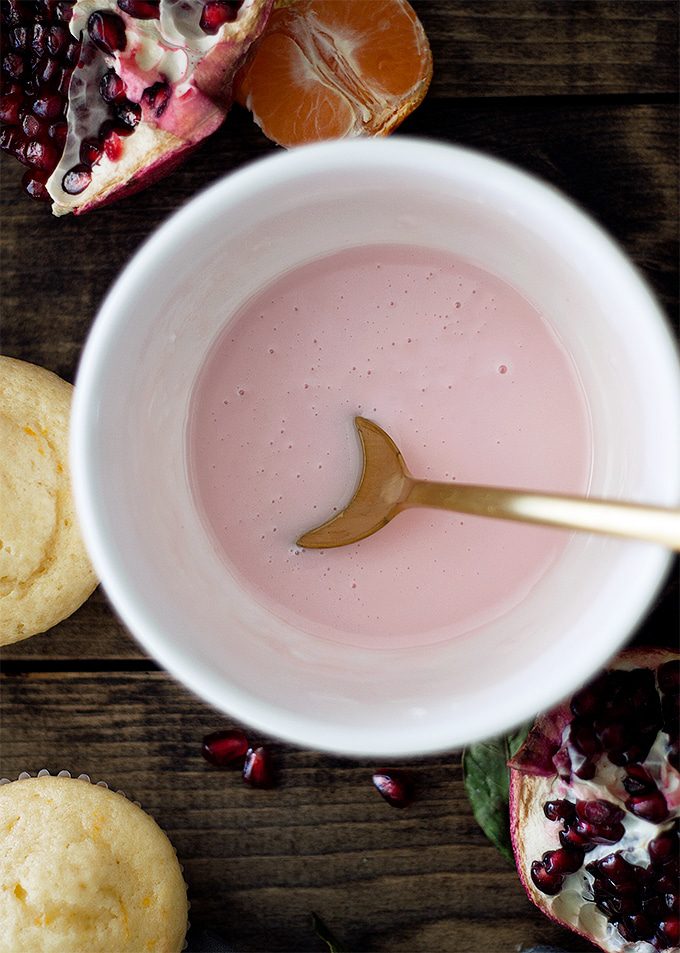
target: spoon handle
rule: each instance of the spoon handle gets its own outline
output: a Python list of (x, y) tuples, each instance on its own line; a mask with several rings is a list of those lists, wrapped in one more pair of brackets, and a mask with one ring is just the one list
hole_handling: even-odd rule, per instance
[(657, 543), (678, 551), (680, 547), (680, 510), (593, 498), (584, 498), (503, 488), (414, 480), (404, 506), (426, 506), (481, 516), (561, 527), (638, 539)]

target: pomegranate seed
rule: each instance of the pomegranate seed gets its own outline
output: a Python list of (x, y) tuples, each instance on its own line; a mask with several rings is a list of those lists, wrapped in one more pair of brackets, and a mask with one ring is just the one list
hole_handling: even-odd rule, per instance
[(587, 852), (593, 850), (595, 845), (590, 843), (587, 837), (582, 836), (581, 834), (576, 832), (574, 828), (570, 826), (559, 832), (559, 839), (562, 846), (568, 849), (581, 849)]
[(165, 110), (169, 101), (171, 93), (169, 85), (163, 82), (158, 82), (145, 89), (142, 96), (142, 100), (154, 111), (156, 116), (160, 117)]
[(654, 823), (659, 823), (668, 817), (668, 808), (665, 800), (661, 792), (657, 791), (656, 792), (647, 794), (634, 795), (628, 798), (625, 803), (626, 807), (629, 811), (637, 816)]
[(583, 820), (595, 826), (609, 827), (622, 819), (624, 815), (624, 811), (612, 803), (605, 800), (597, 799), (588, 801), (582, 800), (576, 801), (576, 814)]
[(126, 38), (124, 22), (119, 15), (102, 11), (98, 11), (91, 14), (88, 20), (87, 27), (90, 36), (96, 46), (104, 52), (110, 54), (118, 50), (124, 50), (126, 46)]
[(400, 772), (382, 772), (373, 774), (372, 779), (374, 785), (383, 798), (392, 806), (398, 808), (405, 808), (413, 801), (413, 792), (410, 779)]
[(80, 151), (80, 160), (84, 165), (91, 166), (97, 163), (101, 157), (102, 149), (99, 140), (93, 137), (87, 137), (81, 142)]
[(237, 17), (241, 2), (229, 2), (229, 0), (210, 0), (204, 6), (199, 23), (200, 28), (207, 34), (215, 34), (224, 23), (233, 22)]
[(595, 762), (587, 759), (573, 772), (581, 779), (586, 780), (590, 780), (595, 776), (596, 770), (596, 766)]
[(20, 52), (25, 50), (27, 46), (27, 28), (23, 25), (19, 25), (11, 30), (9, 34), (9, 42), (11, 47), (16, 51)]
[(49, 174), (35, 170), (29, 170), (24, 175), (22, 179), (22, 185), (27, 194), (33, 198), (42, 201), (50, 201), (51, 198), (45, 184)]
[(680, 696), (668, 694), (663, 699), (662, 706), (663, 724), (664, 730), (670, 733), (676, 728), (680, 719), (680, 710), (679, 706), (680, 700)]
[(159, 18), (159, 0), (118, 0), (118, 7), (124, 12), (137, 19), (150, 19)]
[(0, 131), (0, 149), (11, 155), (16, 156), (20, 141), (24, 138), (17, 128), (5, 126)]
[(69, 31), (65, 27), (58, 25), (50, 27), (47, 32), (46, 43), (48, 51), (54, 56), (61, 54), (66, 50), (70, 37)]
[(668, 918), (659, 923), (657, 935), (663, 945), (662, 948), (674, 947), (680, 945), (680, 918)]
[(566, 800), (547, 801), (544, 807), (544, 813), (547, 818), (552, 821), (556, 821), (562, 819), (569, 820), (574, 816), (575, 808), (573, 803)]
[(225, 767), (245, 758), (249, 745), (247, 737), (243, 731), (235, 729), (233, 730), (217, 731), (207, 735), (203, 739), (201, 751), (204, 758), (210, 763), (219, 767)]
[(2, 69), (11, 79), (19, 79), (24, 73), (25, 65), (23, 57), (17, 53), (11, 53), (6, 54), (2, 62)]
[(35, 116), (30, 113), (26, 113), (22, 118), (21, 127), (25, 135), (30, 139), (37, 139), (41, 138), (41, 133), (44, 135), (45, 128), (42, 122)]
[(67, 194), (75, 195), (79, 194), (85, 190), (90, 184), (92, 178), (90, 169), (81, 164), (75, 166), (64, 175), (62, 182), (62, 187)]
[(668, 859), (676, 855), (678, 851), (678, 839), (677, 834), (672, 831), (665, 831), (649, 843), (649, 854), (651, 859), (656, 863), (662, 863)]
[(670, 660), (661, 665), (657, 670), (657, 679), (660, 690), (664, 693), (669, 694), (676, 694), (680, 693), (680, 662), (674, 660)]
[(59, 157), (52, 144), (35, 141), (30, 141), (26, 148), (26, 163), (35, 168), (45, 171), (51, 171), (56, 167)]
[(643, 914), (634, 914), (624, 918), (618, 925), (619, 932), (629, 941), (633, 941), (649, 939), (655, 933), (655, 926), (648, 917)]
[(61, 96), (56, 93), (47, 93), (34, 100), (32, 108), (34, 113), (41, 118), (55, 119), (62, 115), (64, 104)]
[(273, 779), (270, 753), (266, 747), (258, 747), (257, 749), (249, 748), (246, 754), (243, 770), (243, 780), (253, 786), (265, 788), (273, 786)]
[(58, 60), (47, 56), (45, 56), (36, 68), (36, 77), (43, 85), (52, 84), (57, 84), (61, 75), (61, 68)]
[(55, 141), (55, 147), (62, 149), (65, 144), (67, 132), (67, 124), (63, 122), (50, 125), (48, 129), (48, 136)]
[(589, 716), (591, 717), (599, 712), (603, 706), (603, 699), (607, 697), (605, 687), (607, 679), (607, 673), (606, 673), (578, 692), (572, 697), (570, 705), (572, 713), (576, 716)]
[(108, 159), (111, 161), (115, 161), (122, 155), (123, 147), (120, 137), (116, 133), (112, 131), (105, 138), (104, 145), (104, 149)]
[(118, 120), (116, 127), (116, 131), (121, 135), (128, 135), (132, 133), (140, 121), (142, 113), (141, 107), (135, 102), (125, 101), (115, 106), (115, 113)]
[(541, 861), (534, 861), (531, 865), (530, 873), (532, 881), (539, 890), (545, 894), (553, 896), (560, 892), (564, 882), (564, 876), (557, 874), (550, 874), (546, 871), (544, 866)]
[(19, 96), (10, 94), (0, 97), (0, 121), (12, 125), (18, 125), (19, 121), (19, 113), (21, 100)]
[(627, 793), (631, 794), (650, 793), (657, 790), (657, 786), (647, 771), (640, 764), (631, 764), (626, 767), (626, 777), (623, 781), (623, 785)]
[(55, 6), (55, 20), (68, 23), (72, 19), (73, 13), (73, 8), (74, 0), (64, 0), (64, 2), (58, 2)]
[(542, 862), (547, 874), (568, 874), (573, 873), (580, 869), (583, 863), (584, 853), (582, 850), (572, 850), (561, 848), (556, 850), (543, 853)]
[(47, 43), (47, 31), (43, 24), (38, 22), (34, 24), (31, 40), (31, 47), (32, 51), (40, 56), (45, 52)]
[(586, 756), (590, 756), (600, 751), (601, 747), (600, 743), (597, 738), (592, 723), (585, 719), (581, 718), (577, 718), (571, 723), (570, 730), (570, 739), (577, 751)]
[(116, 103), (121, 102), (125, 99), (126, 85), (123, 79), (112, 68), (103, 74), (99, 87), (100, 94), (106, 103)]

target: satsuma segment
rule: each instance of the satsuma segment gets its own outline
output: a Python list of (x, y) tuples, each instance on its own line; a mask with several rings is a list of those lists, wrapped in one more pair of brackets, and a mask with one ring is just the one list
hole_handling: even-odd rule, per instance
[(421, 103), (432, 77), (432, 57), (425, 32), (412, 7), (404, 0), (294, 0), (274, 10), (264, 34), (237, 79), (235, 87), (236, 100), (249, 109), (266, 136), (286, 147), (325, 139), (388, 134)]

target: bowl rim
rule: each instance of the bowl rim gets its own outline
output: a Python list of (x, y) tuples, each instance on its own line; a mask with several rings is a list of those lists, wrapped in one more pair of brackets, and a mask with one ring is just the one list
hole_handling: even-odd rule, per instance
[[(456, 176), (469, 184), (510, 192), (524, 202), (541, 204), (543, 213), (576, 231), (629, 288), (646, 299), (647, 334), (658, 342), (659, 360), (654, 377), (665, 380), (675, 392), (675, 405), (663, 408), (669, 421), (680, 431), (680, 363), (669, 325), (641, 275), (611, 237), (571, 199), (533, 175), (487, 154), (447, 143), (401, 136), (389, 140), (367, 139), (314, 144), (260, 158), (218, 180), (171, 215), (143, 243), (114, 282), (101, 305), (86, 342), (78, 370), (71, 417), (70, 460), (73, 491), (83, 538), (97, 573), (116, 612), (143, 648), (180, 682), (216, 708), (262, 732), (302, 746), (351, 756), (406, 757), (438, 753), (503, 732), (559, 701), (552, 685), (537, 684), (534, 693), (499, 699), (493, 706), (478, 706), (475, 723), (447, 724), (435, 731), (412, 726), (398, 733), (320, 721), (311, 711), (305, 717), (246, 693), (192, 654), (189, 641), (180, 649), (168, 643), (152, 612), (127, 588), (123, 565), (113, 556), (98, 517), (98, 488), (93, 476), (92, 444), (98, 417), (97, 384), (106, 363), (108, 347), (130, 307), (127, 303), (144, 284), (147, 268), (178, 248), (209, 219), (225, 214), (224, 207), (254, 198), (265, 186), (282, 185), (309, 172), (326, 173), (348, 162), (375, 169), (412, 167)], [(587, 663), (575, 663), (563, 685), (562, 698), (592, 676), (633, 634), (662, 585), (672, 557), (660, 547), (647, 547), (640, 551), (640, 570), (637, 588), (630, 588), (612, 612), (607, 638), (590, 641)], [(674, 497), (680, 503), (680, 460), (674, 474), (669, 475)]]

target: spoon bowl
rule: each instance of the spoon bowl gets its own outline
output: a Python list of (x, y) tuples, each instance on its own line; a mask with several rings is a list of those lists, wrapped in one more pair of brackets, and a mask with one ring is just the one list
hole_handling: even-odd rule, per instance
[(467, 484), (443, 483), (415, 479), (408, 471), (403, 456), (390, 436), (374, 422), (362, 417), (355, 417), (355, 424), (359, 435), (363, 457), (362, 472), (354, 495), (346, 507), (332, 518), (298, 538), (298, 545), (304, 548), (324, 549), (350, 545), (375, 533), (406, 508), (424, 506), (481, 516), (619, 536), (655, 542), (680, 551), (680, 510), (623, 502)]

